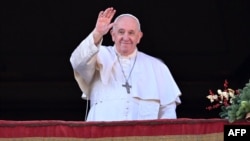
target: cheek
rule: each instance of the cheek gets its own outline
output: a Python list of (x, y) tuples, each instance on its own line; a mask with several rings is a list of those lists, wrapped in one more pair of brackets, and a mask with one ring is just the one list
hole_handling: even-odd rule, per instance
[(122, 38), (123, 37), (117, 37), (113, 39), (115, 40), (114, 41), (118, 43), (121, 42)]

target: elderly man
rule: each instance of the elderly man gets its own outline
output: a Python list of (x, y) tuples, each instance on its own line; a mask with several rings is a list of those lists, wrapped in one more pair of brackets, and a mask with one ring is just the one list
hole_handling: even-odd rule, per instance
[[(95, 28), (79, 45), (73, 52), (70, 59), (74, 72), (75, 79), (83, 93), (81, 97), (91, 101), (90, 110), (88, 114), (87, 121), (110, 121), (133, 120), (166, 119), (173, 119), (177, 118), (176, 109), (177, 105), (181, 103), (180, 98), (181, 93), (167, 66), (160, 60), (144, 53), (138, 50), (137, 44), (139, 44), (143, 34), (141, 30), (139, 20), (131, 14), (122, 14), (115, 19), (113, 23), (111, 21), (116, 12), (114, 8), (110, 7), (99, 13)], [(103, 37), (110, 31), (114, 45), (112, 46), (106, 46), (102, 45)]]

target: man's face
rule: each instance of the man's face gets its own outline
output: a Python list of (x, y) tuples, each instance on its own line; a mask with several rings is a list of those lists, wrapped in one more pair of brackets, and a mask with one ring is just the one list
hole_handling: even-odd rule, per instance
[(142, 36), (142, 32), (140, 31), (139, 26), (137, 22), (134, 18), (127, 16), (123, 16), (125, 17), (122, 17), (115, 23), (111, 32), (112, 39), (114, 42), (117, 50), (121, 55), (126, 56), (132, 53), (135, 49), (137, 44), (139, 43)]

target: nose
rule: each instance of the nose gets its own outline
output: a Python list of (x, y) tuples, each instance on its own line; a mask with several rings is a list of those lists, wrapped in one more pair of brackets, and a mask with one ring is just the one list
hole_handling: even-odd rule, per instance
[(127, 33), (126, 32), (123, 36), (124, 41), (125, 40), (128, 40), (129, 38), (129, 34)]

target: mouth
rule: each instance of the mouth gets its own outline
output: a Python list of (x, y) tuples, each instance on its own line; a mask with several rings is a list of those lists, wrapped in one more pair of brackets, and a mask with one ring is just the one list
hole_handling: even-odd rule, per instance
[(128, 42), (123, 42), (120, 44), (129, 45), (132, 43)]

